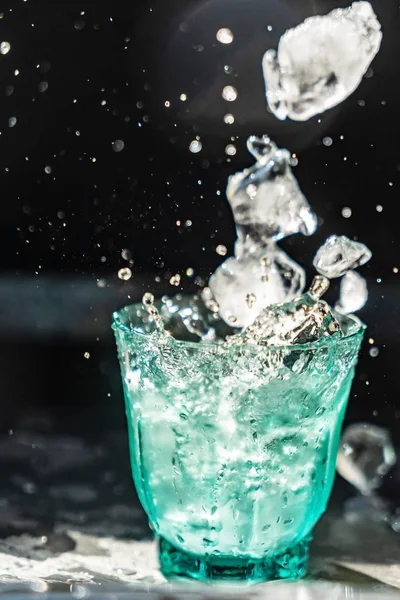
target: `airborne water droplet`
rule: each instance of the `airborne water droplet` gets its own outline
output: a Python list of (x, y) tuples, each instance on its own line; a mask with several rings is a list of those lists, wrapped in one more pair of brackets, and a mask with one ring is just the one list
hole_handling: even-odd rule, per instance
[(229, 102), (232, 102), (236, 100), (238, 96), (238, 93), (235, 87), (231, 86), (226, 86), (223, 88), (222, 95), (223, 99)]
[(128, 281), (132, 276), (132, 272), (130, 268), (126, 267), (127, 268), (122, 268), (118, 271), (118, 275), (119, 279), (126, 281)]
[(193, 153), (199, 153), (202, 149), (202, 145), (201, 141), (197, 140), (193, 140), (190, 144), (189, 146), (189, 150)]
[(10, 43), (6, 41), (3, 41), (0, 45), (0, 52), (2, 55), (6, 55), (10, 51), (11, 47)]
[(233, 32), (228, 28), (222, 28), (217, 31), (216, 37), (219, 42), (223, 44), (231, 44), (234, 38)]
[(112, 142), (112, 147), (115, 153), (116, 152), (120, 152), (124, 149), (125, 145), (124, 141), (119, 139), (116, 140)]

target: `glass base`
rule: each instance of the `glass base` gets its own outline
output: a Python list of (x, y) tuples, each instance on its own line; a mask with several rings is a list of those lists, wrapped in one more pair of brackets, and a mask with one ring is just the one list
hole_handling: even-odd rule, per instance
[(259, 559), (231, 557), (205, 556), (200, 557), (177, 549), (164, 539), (159, 538), (159, 555), (162, 574), (168, 579), (175, 578), (188, 578), (207, 582), (216, 581), (247, 582), (248, 584), (281, 579), (296, 579), (301, 577), (305, 574), (308, 560), (309, 539), (302, 541), (282, 554), (260, 560)]

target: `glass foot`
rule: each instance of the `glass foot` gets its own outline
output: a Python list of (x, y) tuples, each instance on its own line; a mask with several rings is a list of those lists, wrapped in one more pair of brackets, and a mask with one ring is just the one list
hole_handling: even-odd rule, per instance
[(309, 539), (303, 541), (281, 554), (266, 558), (264, 560), (248, 558), (226, 557), (221, 557), (209, 555), (200, 557), (177, 549), (164, 539), (159, 538), (159, 555), (162, 574), (168, 579), (175, 578), (189, 578), (207, 582), (216, 581), (239, 581), (251, 583), (282, 579), (296, 579), (302, 577), (305, 573), (307, 565), (309, 545)]

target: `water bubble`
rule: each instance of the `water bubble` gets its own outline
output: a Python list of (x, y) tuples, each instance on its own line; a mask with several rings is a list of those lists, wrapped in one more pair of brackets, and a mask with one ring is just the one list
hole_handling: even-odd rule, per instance
[(115, 153), (116, 152), (120, 152), (124, 149), (125, 145), (124, 141), (119, 139), (116, 140), (112, 142), (112, 147)]
[(192, 268), (188, 268), (186, 271), (186, 275), (189, 277), (193, 277), (194, 273), (194, 269)]
[(232, 66), (226, 65), (224, 67), (224, 72), (229, 75), (232, 74), (233, 70)]
[(327, 147), (332, 146), (333, 142), (332, 138), (330, 137), (324, 137), (322, 141), (323, 141), (323, 144)]
[(374, 346), (375, 347), (371, 347), (369, 351), (369, 355), (373, 358), (376, 358), (379, 354), (379, 350), (378, 348)]
[(20, 73), (19, 69), (15, 69), (14, 74), (16, 76), (18, 76)]
[(84, 358), (87, 359), (91, 358), (90, 357), (90, 353), (89, 352), (85, 352), (84, 354)]
[(121, 251), (121, 255), (123, 259), (128, 261), (131, 260), (131, 253), (128, 249), (124, 249)]
[(106, 284), (106, 281), (103, 279), (98, 279), (96, 283), (97, 287), (101, 288), (105, 288)]
[(187, 100), (187, 95), (183, 93), (180, 95), (180, 99), (183, 103), (184, 102)]
[(225, 123), (230, 125), (234, 123), (235, 122), (235, 118), (233, 114), (229, 113), (224, 116), (224, 121)]
[(14, 127), (15, 126), (17, 122), (17, 118), (16, 117), (12, 117), (8, 119), (8, 124), (10, 128)]
[(297, 157), (296, 154), (292, 154), (292, 155), (289, 160), (290, 166), (295, 167), (297, 166), (299, 162)]
[(85, 22), (83, 20), (79, 20), (74, 23), (74, 28), (79, 31), (83, 30), (85, 27)]
[(44, 81), (42, 82), (40, 82), (38, 86), (38, 91), (41, 93), (46, 92), (49, 86), (48, 82)]
[(14, 91), (14, 86), (10, 85), (7, 85), (5, 88), (5, 95), (8, 97), (12, 95)]
[(44, 170), (46, 174), (50, 174), (52, 173), (52, 169), (51, 166), (46, 166)]
[(366, 104), (365, 100), (360, 99), (360, 100), (357, 101), (357, 104), (361, 107), (365, 107), (366, 105)]
[(201, 141), (197, 140), (192, 140), (189, 146), (189, 150), (193, 153), (199, 153), (202, 149), (202, 145)]
[(400, 270), (396, 267), (393, 267), (393, 273), (397, 274), (399, 271)]
[(232, 86), (226, 86), (223, 88), (222, 95), (223, 99), (229, 102), (235, 101), (238, 97), (238, 93), (236, 89)]
[(383, 211), (383, 206), (379, 204), (376, 207), (376, 211), (380, 213)]
[(125, 268), (121, 268), (118, 272), (118, 278), (124, 281), (128, 281), (132, 276), (132, 272), (130, 268), (126, 267)]
[(231, 44), (234, 38), (233, 32), (228, 28), (222, 28), (218, 30), (216, 34), (216, 38), (220, 43), (225, 44)]
[(225, 149), (225, 153), (229, 156), (233, 156), (235, 155), (237, 151), (236, 147), (232, 144), (228, 144)]
[(352, 209), (349, 207), (343, 207), (341, 213), (344, 218), (350, 218), (352, 215)]
[(221, 256), (226, 256), (227, 252), (227, 249), (225, 245), (219, 244), (216, 248), (216, 253)]
[(169, 102), (168, 100), (164, 102), (165, 107), (169, 108), (171, 105), (170, 100)]
[(0, 45), (0, 52), (2, 55), (6, 55), (10, 51), (11, 47), (10, 43), (6, 41), (3, 41)]

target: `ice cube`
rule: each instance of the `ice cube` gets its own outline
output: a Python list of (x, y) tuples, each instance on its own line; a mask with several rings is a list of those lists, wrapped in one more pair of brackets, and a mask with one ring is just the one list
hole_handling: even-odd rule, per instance
[(396, 462), (396, 453), (392, 443), (390, 434), (387, 429), (367, 423), (357, 423), (348, 427), (342, 435), (337, 464), (337, 469), (341, 476), (357, 488), (363, 495), (372, 495), (382, 482), (382, 478)]
[(287, 31), (280, 39), (278, 50), (268, 50), (263, 59), (263, 69), (266, 86), (266, 94), (269, 107), (276, 117), (283, 120), (287, 117), (300, 121), (304, 121), (337, 105), (355, 91), (380, 47), (382, 37), (381, 26), (369, 2), (359, 1), (346, 8), (338, 8), (324, 16), (312, 16), (296, 27)]
[(268, 246), (260, 248), (255, 246), (244, 246), (245, 250), (241, 256), (232, 257), (225, 261), (210, 278), (209, 286), (219, 306), (219, 313), (226, 323), (234, 327), (244, 327), (252, 323), (262, 309), (271, 304), (286, 302), (301, 294), (305, 285), (305, 274), (302, 267), (289, 258), (289, 256), (271, 242)]
[(356, 268), (364, 264), (371, 259), (372, 253), (364, 244), (351, 240), (345, 236), (340, 236), (332, 235), (326, 241), (316, 254), (313, 263), (317, 271), (330, 279), (342, 276), (348, 271)]
[(348, 271), (344, 276), (341, 282), (340, 293), (340, 298), (335, 306), (335, 310), (341, 314), (349, 314), (360, 310), (366, 303), (368, 299), (368, 292), (366, 280), (356, 272), (352, 271)]
[(277, 345), (300, 344), (315, 341), (322, 337), (330, 336), (337, 332), (340, 336), (340, 325), (327, 303), (319, 298), (329, 286), (329, 281), (325, 278), (318, 276), (314, 280), (310, 290), (301, 296), (289, 302), (264, 308), (255, 321), (240, 334), (235, 337), (237, 341), (245, 343), (253, 343), (277, 346)]
[(299, 186), (290, 166), (290, 154), (288, 150), (280, 149), (266, 135), (261, 138), (253, 136), (248, 139), (248, 148), (257, 161), (253, 167), (237, 173), (229, 178), (227, 189), (227, 196), (232, 208), (239, 238), (243, 242), (249, 238), (260, 245), (300, 232), (308, 236), (315, 232), (317, 225), (317, 220)]

